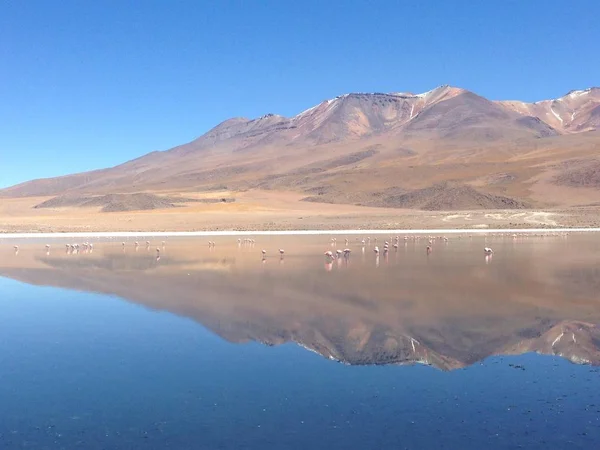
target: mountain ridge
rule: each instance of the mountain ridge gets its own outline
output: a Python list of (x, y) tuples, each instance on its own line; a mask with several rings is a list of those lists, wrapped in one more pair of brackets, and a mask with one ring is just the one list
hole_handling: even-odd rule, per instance
[[(531, 187), (557, 176), (556, 165), (574, 158), (595, 162), (600, 142), (597, 132), (600, 127), (600, 89), (595, 87), (571, 91), (560, 98), (530, 103), (515, 101), (491, 101), (465, 89), (442, 85), (424, 93), (348, 93), (319, 103), (290, 118), (271, 113), (252, 119), (237, 117), (225, 120), (194, 140), (167, 150), (152, 152), (114, 167), (59, 177), (34, 180), (0, 190), (0, 197), (22, 197), (66, 195), (98, 195), (152, 191), (177, 192), (211, 190), (220, 185), (234, 190), (257, 189), (295, 190), (308, 193), (319, 189), (330, 192), (327, 202), (364, 203), (364, 199), (353, 200), (361, 192), (376, 193), (399, 187), (407, 191), (432, 187), (448, 181), (482, 191), (481, 195), (509, 197), (514, 204), (546, 205), (555, 203), (556, 196), (544, 196)], [(513, 177), (511, 182), (489, 186), (482, 183), (485, 178), (506, 173), (506, 168), (499, 172), (502, 161), (529, 178)], [(379, 148), (354, 163), (332, 167), (327, 161), (349, 158), (354, 154), (363, 154), (368, 148)], [(347, 179), (350, 175), (359, 187), (348, 186)], [(326, 170), (319, 170), (319, 164), (329, 164)]]

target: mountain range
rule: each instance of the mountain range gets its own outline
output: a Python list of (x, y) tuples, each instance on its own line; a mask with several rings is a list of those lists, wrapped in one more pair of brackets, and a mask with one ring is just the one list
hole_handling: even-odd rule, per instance
[(78, 206), (84, 202), (76, 199), (112, 194), (127, 195), (146, 193), (157, 195), (203, 191), (278, 190), (300, 192), (307, 201), (436, 210), (516, 208), (589, 205), (598, 202), (600, 183), (600, 87), (572, 91), (560, 98), (532, 103), (516, 101), (492, 101), (467, 90), (444, 85), (422, 94), (402, 93), (353, 93), (326, 100), (290, 118), (269, 113), (256, 119), (234, 118), (225, 121), (193, 141), (166, 151), (156, 151), (115, 167), (60, 177), (30, 181), (0, 191), (2, 197), (58, 197), (63, 204)]

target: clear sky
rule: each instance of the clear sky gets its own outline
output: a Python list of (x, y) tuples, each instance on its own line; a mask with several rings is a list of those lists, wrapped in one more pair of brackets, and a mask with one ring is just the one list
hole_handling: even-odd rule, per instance
[(600, 0), (373, 1), (339, 0), (213, 0), (4, 0), (0, 2), (0, 187), (26, 180), (115, 165), (154, 150), (163, 150), (192, 140), (225, 119), (236, 116), (255, 117), (271, 112), (291, 116), (325, 99), (349, 92), (423, 92), (443, 83), (466, 88), (491, 99), (517, 99), (532, 101), (561, 96), (570, 90), (600, 85)]

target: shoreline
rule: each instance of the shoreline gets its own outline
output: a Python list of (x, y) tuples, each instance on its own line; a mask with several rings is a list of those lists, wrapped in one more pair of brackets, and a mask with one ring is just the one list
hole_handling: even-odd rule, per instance
[(71, 238), (84, 237), (88, 238), (143, 237), (196, 237), (219, 236), (283, 236), (306, 235), (358, 235), (375, 234), (379, 235), (390, 234), (404, 235), (427, 234), (500, 234), (567, 233), (600, 232), (600, 228), (559, 228), (518, 228), (510, 229), (506, 228), (490, 229), (408, 229), (330, 230), (277, 230), (269, 231), (265, 230), (257, 231), (227, 231), (153, 232), (64, 232), (42, 233), (0, 233), (0, 240), (7, 239), (50, 238)]
[[(197, 236), (226, 234), (243, 236), (266, 232), (305, 233), (396, 233), (429, 232), (434, 233), (452, 230), (477, 233), (490, 230), (508, 232), (515, 230), (538, 230), (600, 228), (600, 206), (585, 208), (509, 210), (468, 210), (434, 211), (381, 208), (340, 204), (323, 204), (298, 201), (297, 194), (264, 191), (247, 192), (233, 203), (211, 205), (198, 203), (179, 208), (107, 213), (100, 212), (93, 208), (57, 208), (43, 209), (35, 208), (44, 198), (9, 199), (0, 201), (0, 236), (17, 235), (34, 235), (44, 236), (92, 233), (96, 236), (121, 236), (127, 233), (147, 236), (180, 233), (194, 233), (181, 236)], [(110, 235), (97, 233), (115, 233)]]

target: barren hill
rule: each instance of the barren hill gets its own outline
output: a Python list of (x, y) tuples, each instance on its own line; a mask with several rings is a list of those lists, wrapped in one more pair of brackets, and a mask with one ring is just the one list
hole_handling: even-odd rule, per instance
[(589, 204), (600, 198), (596, 181), (600, 149), (600, 88), (573, 91), (558, 99), (527, 104), (515, 101), (492, 101), (460, 88), (441, 86), (423, 94), (399, 93), (353, 93), (326, 100), (290, 118), (270, 113), (256, 119), (236, 118), (225, 121), (192, 142), (161, 152), (154, 152), (112, 168), (55, 178), (31, 181), (0, 191), (0, 197), (65, 196), (76, 197), (147, 193), (170, 195), (219, 189), (233, 191), (254, 189), (296, 191), (312, 201), (427, 209), (520, 208), (530, 206), (572, 206)]

